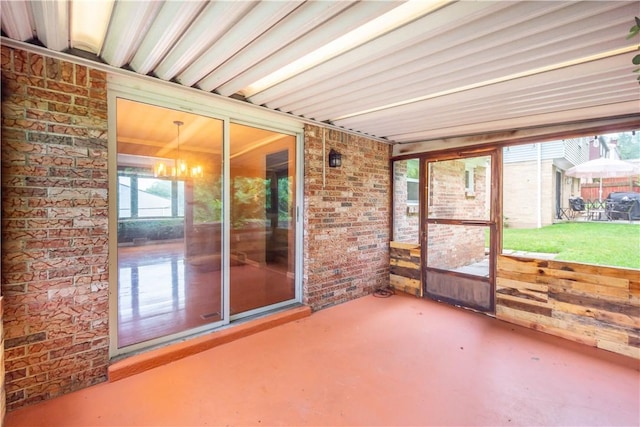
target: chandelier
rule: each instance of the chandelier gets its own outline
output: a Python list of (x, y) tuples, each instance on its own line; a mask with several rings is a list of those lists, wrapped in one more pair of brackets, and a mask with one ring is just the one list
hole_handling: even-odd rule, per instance
[(201, 178), (203, 175), (203, 168), (200, 164), (191, 165), (184, 159), (180, 157), (180, 127), (185, 123), (177, 120), (173, 122), (177, 128), (177, 153), (172, 165), (167, 165), (165, 161), (160, 161), (155, 164), (154, 169), (154, 175), (155, 177), (188, 178)]

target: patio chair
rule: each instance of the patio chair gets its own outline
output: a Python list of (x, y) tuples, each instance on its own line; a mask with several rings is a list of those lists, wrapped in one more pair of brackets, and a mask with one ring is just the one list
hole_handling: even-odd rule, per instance
[(627, 197), (623, 197), (620, 201), (611, 203), (608, 207), (607, 212), (607, 217), (609, 220), (622, 219), (626, 218), (630, 223), (632, 220), (631, 215), (635, 204), (639, 201), (631, 199)]
[(575, 219), (576, 217), (577, 216), (582, 214), (585, 210), (585, 205), (584, 200), (580, 197), (571, 197), (573, 198), (569, 198), (570, 214), (570, 219)]

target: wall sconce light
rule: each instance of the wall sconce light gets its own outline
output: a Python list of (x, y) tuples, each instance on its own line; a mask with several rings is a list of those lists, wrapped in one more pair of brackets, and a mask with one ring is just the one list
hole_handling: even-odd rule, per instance
[(329, 166), (333, 168), (336, 167), (340, 167), (341, 165), (341, 154), (333, 149), (331, 149), (329, 153)]

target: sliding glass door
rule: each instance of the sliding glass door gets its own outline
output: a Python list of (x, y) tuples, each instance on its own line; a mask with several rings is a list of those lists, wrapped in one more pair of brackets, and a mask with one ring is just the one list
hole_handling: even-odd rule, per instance
[(296, 135), (277, 132), (183, 111), (118, 98), (116, 102), (117, 142), (117, 314), (116, 354), (224, 325), (237, 318), (244, 317), (292, 303), (298, 298), (295, 285), (296, 197)]
[(249, 314), (264, 307), (285, 303), (295, 298), (295, 221), (296, 191), (295, 178), (296, 140), (295, 136), (233, 123), (230, 127), (231, 214), (230, 221), (231, 231), (230, 248), (231, 252), (230, 275), (230, 312), (232, 316), (242, 313)]
[(221, 321), (223, 317), (222, 296), (222, 168), (223, 124), (221, 120), (122, 99), (117, 99), (118, 197), (117, 237), (118, 241), (118, 348), (125, 347)]

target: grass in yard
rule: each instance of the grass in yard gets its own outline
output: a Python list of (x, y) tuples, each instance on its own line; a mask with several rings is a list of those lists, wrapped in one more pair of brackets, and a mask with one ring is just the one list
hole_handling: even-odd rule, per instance
[(503, 229), (503, 249), (533, 252), (553, 253), (557, 254), (556, 259), (577, 262), (640, 269), (640, 225), (632, 224), (597, 222), (570, 222), (556, 224), (537, 229)]

